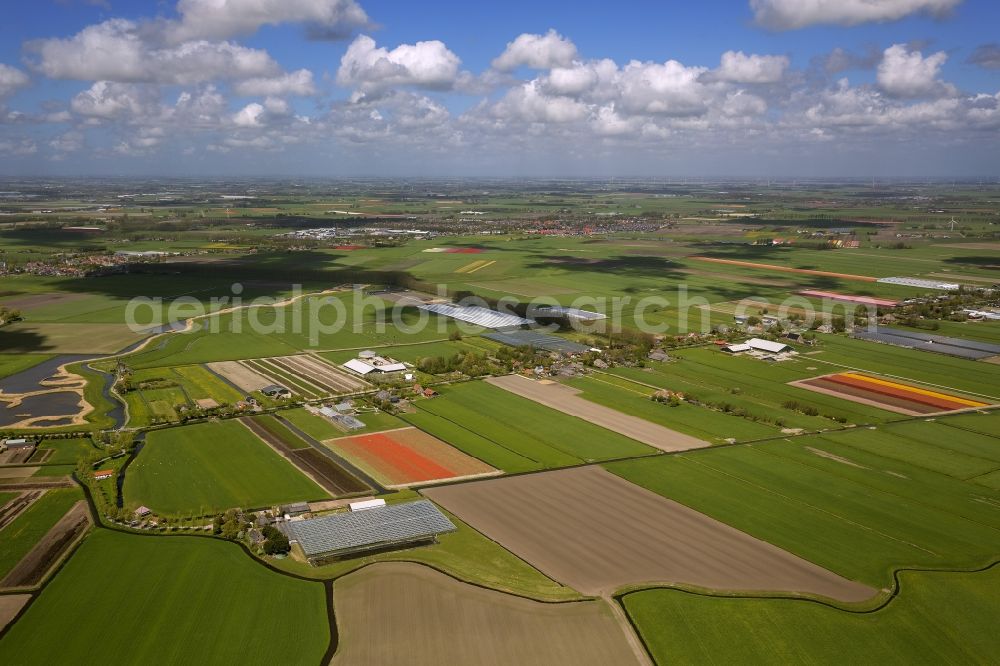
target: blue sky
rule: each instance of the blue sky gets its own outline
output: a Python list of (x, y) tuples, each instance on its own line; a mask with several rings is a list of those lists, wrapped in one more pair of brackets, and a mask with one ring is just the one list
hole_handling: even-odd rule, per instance
[(749, 175), (1000, 176), (1000, 4), (985, 0), (712, 0), (701, 2), (544, 3), (394, 2), (382, 0), (191, 0), (148, 2), (116, 0), (42, 0), (8, 6), (0, 26), (0, 174), (295, 175)]

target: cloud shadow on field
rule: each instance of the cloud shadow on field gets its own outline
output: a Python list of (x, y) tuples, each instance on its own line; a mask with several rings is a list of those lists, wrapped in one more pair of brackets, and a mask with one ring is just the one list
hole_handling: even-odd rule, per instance
[[(972, 256), (956, 256), (943, 259), (943, 263), (972, 266), (980, 268), (996, 270), (1000, 271), (1000, 255), (974, 255)], [(997, 278), (1000, 279), (1000, 274)]]
[(10, 354), (41, 353), (51, 352), (54, 348), (45, 337), (33, 331), (27, 330), (12, 330), (0, 327), (0, 353)]

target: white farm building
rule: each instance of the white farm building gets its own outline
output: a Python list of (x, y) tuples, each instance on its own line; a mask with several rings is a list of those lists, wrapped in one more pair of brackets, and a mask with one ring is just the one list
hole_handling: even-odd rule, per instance
[(342, 367), (359, 375), (366, 376), (372, 373), (381, 374), (403, 371), (407, 369), (406, 365), (397, 361), (373, 355), (365, 356), (366, 352), (362, 352), (359, 358), (348, 360)]
[(752, 338), (742, 343), (727, 345), (721, 348), (724, 352), (733, 353), (758, 352), (770, 354), (778, 354), (793, 351), (792, 347), (784, 343), (757, 338)]

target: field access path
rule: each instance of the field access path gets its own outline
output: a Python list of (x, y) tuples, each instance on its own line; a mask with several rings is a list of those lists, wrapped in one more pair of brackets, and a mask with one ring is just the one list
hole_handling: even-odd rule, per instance
[(709, 447), (710, 443), (585, 399), (579, 396), (580, 391), (555, 382), (548, 382), (528, 379), (520, 375), (507, 375), (485, 379), (487, 383), (566, 414), (580, 418), (593, 424), (621, 434), (665, 452), (677, 452)]

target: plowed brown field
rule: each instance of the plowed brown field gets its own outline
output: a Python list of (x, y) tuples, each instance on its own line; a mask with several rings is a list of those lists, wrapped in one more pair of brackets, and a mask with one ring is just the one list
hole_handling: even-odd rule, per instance
[(334, 582), (334, 606), (337, 610), (340, 646), (331, 663), (336, 666), (367, 666), (373, 664), (405, 664), (409, 666), (435, 666), (442, 664), (489, 666), (527, 665), (564, 666), (601, 666), (637, 663), (624, 633), (604, 601), (542, 603), (465, 584), (425, 566), (403, 562), (374, 564)]
[(859, 601), (874, 595), (875, 590), (840, 576), (680, 504), (631, 483), (599, 467), (593, 466), (426, 489), (425, 495), (555, 579), (587, 594), (601, 594), (632, 583), (678, 583), (723, 590), (799, 592), (825, 596), (844, 601)]

